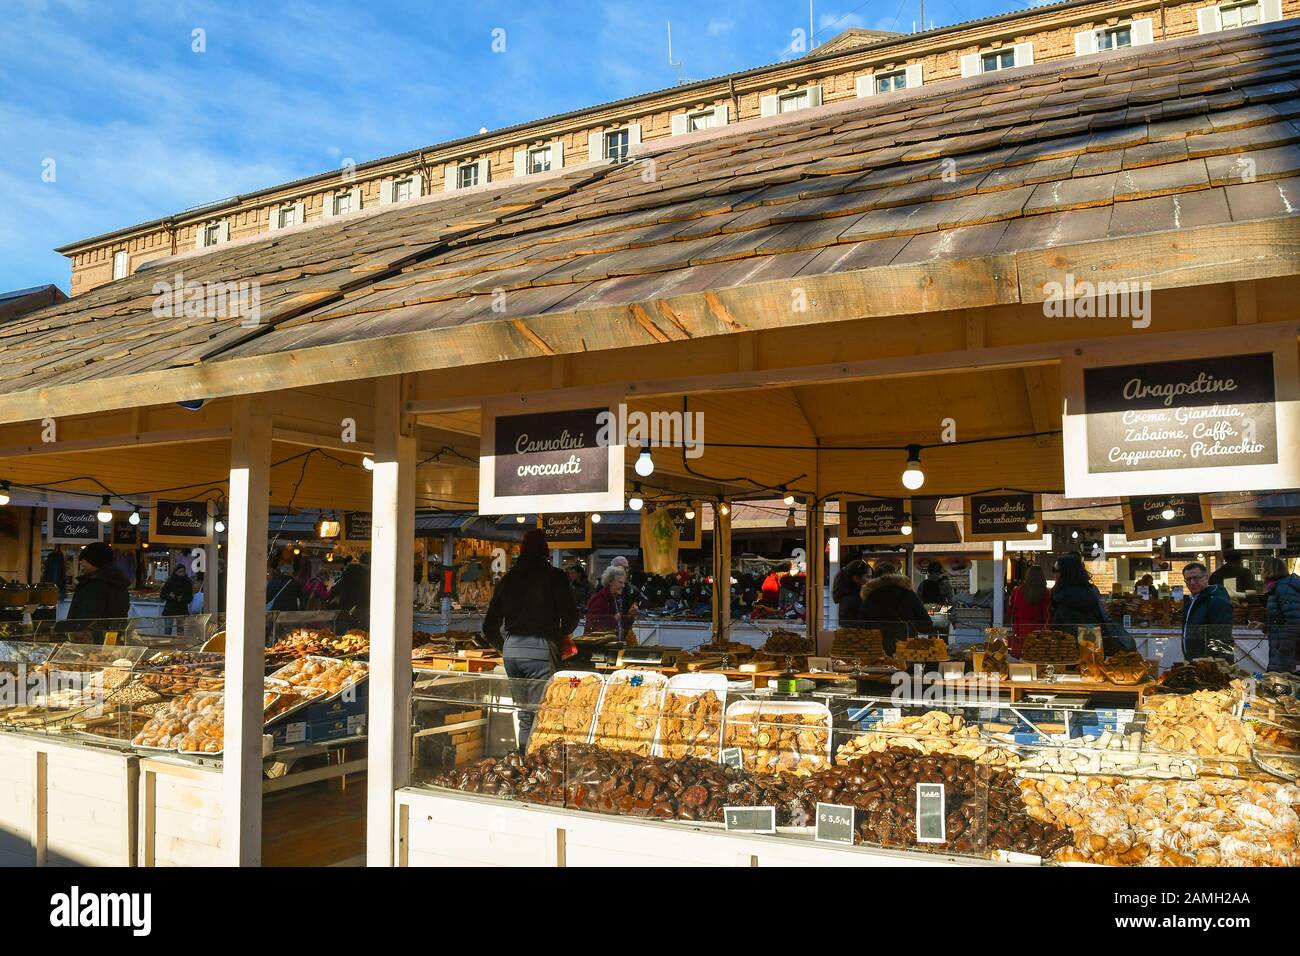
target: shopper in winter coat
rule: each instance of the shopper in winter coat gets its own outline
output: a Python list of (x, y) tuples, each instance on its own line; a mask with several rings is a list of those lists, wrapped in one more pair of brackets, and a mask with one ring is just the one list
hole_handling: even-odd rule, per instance
[(1193, 562), (1185, 566), (1182, 571), (1188, 593), (1183, 602), (1183, 630), (1182, 647), (1185, 660), (1209, 656), (1219, 658), (1231, 663), (1235, 662), (1235, 649), (1232, 636), (1233, 614), (1231, 599), (1221, 586), (1209, 583), (1209, 572), (1204, 564)]
[(1300, 648), (1300, 575), (1288, 572), (1285, 561), (1273, 557), (1267, 561), (1265, 579), (1271, 585), (1267, 601), (1267, 629), (1269, 644), (1268, 671), (1288, 673), (1295, 671), (1297, 662), (1297, 653)]
[(1008, 641), (1010, 652), (1017, 657), (1021, 655), (1024, 639), (1027, 635), (1046, 628), (1051, 621), (1052, 595), (1046, 586), (1045, 574), (1039, 565), (1032, 565), (1027, 569), (1023, 583), (1014, 589), (1010, 602), (1011, 622), (1012, 626)]
[(587, 603), (584, 633), (615, 632), (620, 640), (624, 640), (631, 631), (638, 604), (630, 603), (625, 569), (611, 565), (601, 576), (602, 587), (593, 594)]
[(60, 599), (66, 596), (67, 590), (67, 572), (62, 545), (56, 544), (51, 553), (45, 560), (42, 576), (42, 582), (56, 585)]
[(1123, 651), (1133, 651), (1137, 646), (1120, 625), (1112, 620), (1080, 557), (1076, 554), (1065, 554), (1056, 559), (1052, 570), (1055, 580), (1051, 595), (1051, 623), (1053, 627), (1078, 635), (1087, 627), (1098, 626), (1102, 629), (1104, 653), (1108, 655)]
[(1209, 584), (1224, 586), (1224, 581), (1233, 580), (1237, 591), (1255, 591), (1257, 587), (1253, 573), (1245, 566), (1241, 552), (1236, 550), (1224, 550), (1223, 555), (1223, 562), (1209, 577)]
[(344, 568), (329, 595), (327, 607), (340, 611), (336, 626), (342, 632), (355, 628), (369, 630), (370, 592), (370, 552), (364, 552), (359, 562), (352, 562)]
[(483, 624), (483, 634), (490, 644), (503, 651), (505, 671), (512, 680), (512, 699), (518, 707), (518, 749), (526, 750), (534, 719), (534, 710), (545, 689), (545, 683), (558, 669), (565, 641), (577, 625), (577, 612), (568, 578), (562, 570), (551, 565), (546, 537), (540, 529), (532, 529), (523, 538), (519, 558), (495, 587)]
[(832, 585), (832, 600), (837, 604), (839, 626), (849, 628), (866, 626), (862, 613), (862, 589), (869, 579), (871, 574), (869, 566), (863, 560), (853, 560), (840, 569)]
[(954, 595), (952, 586), (945, 573), (942, 566), (938, 561), (933, 561), (927, 569), (927, 576), (920, 586), (918, 595), (924, 604), (948, 605), (952, 603)]
[(160, 592), (160, 597), (163, 602), (162, 616), (166, 617), (187, 615), (194, 591), (192, 582), (188, 575), (186, 567), (182, 564), (177, 564), (172, 573), (164, 584)]
[(861, 614), (863, 619), (881, 630), (886, 654), (893, 656), (898, 640), (913, 636), (918, 632), (933, 632), (933, 622), (915, 591), (909, 578), (897, 573), (897, 568), (885, 561), (879, 561), (874, 568), (874, 577), (863, 586)]
[[(130, 613), (129, 581), (115, 564), (112, 548), (105, 542), (95, 542), (84, 547), (79, 558), (77, 584), (67, 615), (65, 624), (76, 622), (95, 622), (90, 628), (95, 642), (102, 643), (104, 633), (109, 630), (119, 630), (124, 628)], [(63, 630), (77, 630), (81, 628), (64, 626)]]

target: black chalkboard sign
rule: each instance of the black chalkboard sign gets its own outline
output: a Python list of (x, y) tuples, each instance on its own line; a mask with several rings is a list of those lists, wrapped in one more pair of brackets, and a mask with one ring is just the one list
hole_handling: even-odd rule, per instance
[(591, 523), (589, 515), (579, 512), (544, 514), (538, 516), (538, 526), (546, 536), (548, 545), (552, 548), (585, 548), (591, 546)]
[[(1213, 530), (1213, 519), (1209, 500), (1205, 496), (1189, 495), (1149, 495), (1129, 497), (1123, 504), (1123, 511), (1126, 537), (1141, 538), (1159, 534)], [(1169, 518), (1164, 517), (1166, 510), (1174, 514)]]
[(343, 517), (343, 536), (346, 541), (370, 541), (372, 532), (372, 516), (370, 512), (346, 512)]
[(909, 498), (870, 498), (866, 499), (844, 499), (840, 501), (841, 515), (841, 542), (851, 544), (880, 543), (894, 543), (910, 540), (902, 531), (905, 517), (909, 510)]
[(609, 484), (608, 465), (609, 448), (597, 443), (601, 414), (608, 414), (608, 408), (598, 407), (498, 416), (495, 421), (494, 495), (498, 497), (541, 496), (606, 492)]
[(918, 843), (946, 843), (946, 829), (945, 786), (940, 783), (917, 783), (916, 838)]
[(47, 511), (47, 542), (52, 543), (86, 544), (102, 540), (104, 526), (97, 520), (97, 509), (86, 510), (84, 509), (50, 506)]
[(1031, 493), (1007, 492), (966, 497), (964, 505), (964, 539), (970, 541), (1020, 539), (1029, 534), (1027, 524), (1039, 521), (1039, 496)]
[(1285, 525), (1282, 520), (1248, 520), (1244, 519), (1237, 522), (1234, 535), (1234, 547), (1239, 550), (1261, 550), (1285, 548), (1287, 543)]
[(737, 747), (724, 748), (721, 753), (721, 763), (725, 766), (739, 769), (743, 768), (743, 753), (741, 748)]
[(207, 501), (173, 501), (156, 499), (150, 514), (150, 540), (163, 543), (192, 544), (206, 543), (212, 540), (212, 524)]
[(1087, 431), (1087, 466), (1089, 474), (1276, 464), (1279, 459), (1276, 408), (1276, 387), (1272, 352), (1246, 354), (1209, 356), (1195, 359), (1093, 368), (1083, 370), (1084, 406)]
[(817, 802), (816, 807), (815, 840), (819, 841), (853, 845), (855, 832), (854, 821), (854, 806), (840, 805)]
[[(678, 539), (679, 547), (684, 549), (699, 548), (702, 543), (701, 507), (699, 502), (695, 502), (690, 508), (684, 507), (669, 507), (668, 511), (671, 518), (678, 531)], [(693, 517), (686, 518), (687, 511), (692, 513)]]
[(130, 524), (128, 519), (114, 519), (112, 527), (111, 543), (116, 546), (136, 546), (139, 542), (139, 526)]
[(775, 807), (771, 806), (762, 807), (724, 807), (724, 828), (729, 831), (771, 834), (776, 832), (775, 821)]

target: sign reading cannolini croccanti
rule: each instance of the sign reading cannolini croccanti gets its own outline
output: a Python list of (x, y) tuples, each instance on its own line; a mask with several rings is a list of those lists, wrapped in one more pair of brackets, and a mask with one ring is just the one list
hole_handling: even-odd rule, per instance
[(538, 516), (537, 525), (544, 533), (549, 547), (553, 549), (566, 548), (591, 548), (592, 527), (591, 516), (585, 513), (552, 513)]
[(372, 512), (348, 512), (343, 514), (342, 530), (344, 541), (370, 542), (372, 534)]
[(841, 529), (840, 534), (841, 543), (854, 544), (881, 544), (907, 542), (912, 539), (901, 532), (910, 510), (910, 498), (875, 498), (857, 499), (849, 498), (840, 500)]
[(1163, 534), (1213, 530), (1213, 515), (1208, 495), (1157, 495), (1129, 497), (1122, 504), (1125, 532), (1128, 537), (1140, 537), (1154, 533)]
[(967, 497), (964, 501), (963, 516), (963, 538), (967, 541), (983, 541), (1021, 539), (1029, 532), (1028, 526), (1039, 521), (1041, 506), (1041, 496), (1032, 493), (1012, 492), (1001, 492)]
[(1237, 521), (1233, 538), (1235, 550), (1254, 550), (1286, 548), (1287, 540), (1285, 523), (1279, 519), (1244, 519)]
[(203, 500), (175, 501), (155, 499), (150, 514), (150, 541), (159, 543), (194, 544), (208, 543), (212, 541), (213, 521), (209, 503)]
[(47, 510), (47, 534), (46, 539), (48, 543), (86, 544), (102, 540), (103, 526), (97, 519), (97, 509), (86, 509), (51, 506)]
[(541, 397), (484, 403), (479, 471), (479, 513), (486, 514), (623, 511), (624, 446), (610, 443), (618, 437), (608, 424), (616, 417), (612, 401), (592, 401), (577, 407), (558, 407), (555, 399)]
[[(668, 512), (678, 531), (678, 544), (680, 548), (689, 549), (696, 549), (702, 547), (702, 527), (701, 516), (702, 512), (701, 503), (697, 501), (690, 506), (668, 507)], [(692, 516), (688, 518), (688, 511)]]
[(1066, 497), (1114, 494), (1163, 494), (1173, 487), (1188, 495), (1205, 492), (1294, 487), (1300, 482), (1300, 384), (1293, 328), (1284, 335), (1265, 329), (1237, 333), (1230, 339), (1175, 340), (1165, 348), (1131, 357), (1125, 364), (1113, 364), (1114, 350), (1090, 352), (1063, 360), (1062, 371), (1066, 413), (1063, 420)]

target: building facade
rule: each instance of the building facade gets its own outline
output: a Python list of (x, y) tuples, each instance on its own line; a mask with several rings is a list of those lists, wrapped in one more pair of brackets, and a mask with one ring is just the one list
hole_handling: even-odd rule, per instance
[(906, 35), (883, 35), (877, 31), (848, 30), (802, 58), (655, 92), (361, 164), (227, 199), (161, 219), (75, 242), (57, 249), (71, 262), (71, 292), (74, 296), (130, 274), (147, 263), (176, 254), (254, 238), (278, 230), (412, 200), (432, 193), (489, 187), (491, 183), (592, 163), (624, 159), (641, 144), (860, 97), (885, 96), (905, 89), (1056, 60), (1295, 17), (1300, 11), (1300, 0), (1189, 0), (1069, 0), (1060, 3)]

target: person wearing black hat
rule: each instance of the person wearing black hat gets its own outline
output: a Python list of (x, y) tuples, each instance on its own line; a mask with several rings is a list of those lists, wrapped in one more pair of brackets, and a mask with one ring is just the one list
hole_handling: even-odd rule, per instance
[(483, 635), (492, 646), (502, 651), (506, 673), (512, 680), (512, 699), (518, 707), (519, 750), (526, 751), (534, 720), (533, 710), (544, 692), (544, 683), (559, 669), (564, 641), (576, 627), (578, 614), (569, 580), (565, 572), (550, 563), (547, 539), (541, 529), (533, 529), (524, 536), (518, 559), (495, 587), (482, 627)]
[[(114, 554), (110, 545), (102, 541), (92, 543), (83, 548), (79, 557), (79, 574), (76, 580), (76, 587), (66, 618), (67, 622), (96, 622), (90, 629), (97, 642), (102, 642), (104, 632), (125, 627), (130, 611), (129, 582), (114, 562)], [(76, 630), (65, 626), (65, 630)]]

